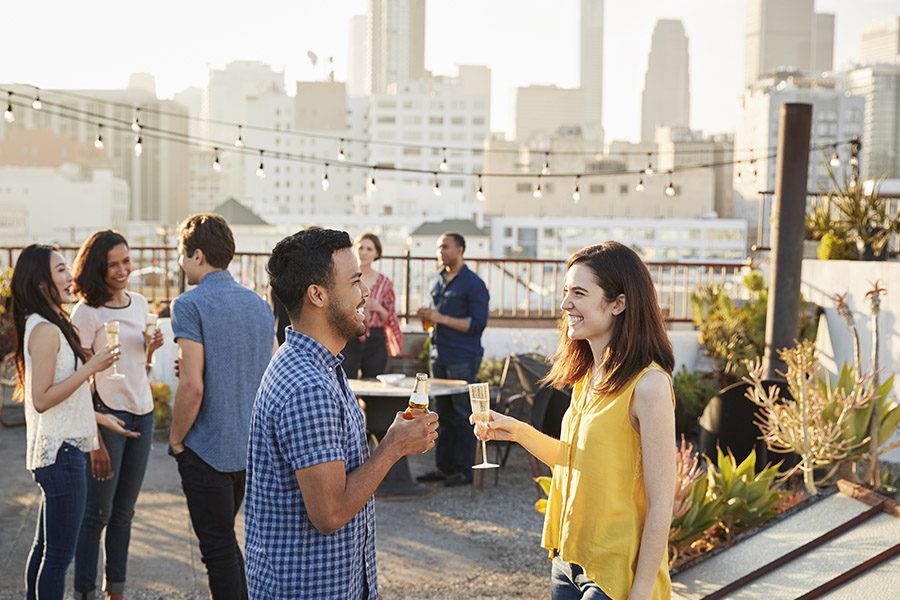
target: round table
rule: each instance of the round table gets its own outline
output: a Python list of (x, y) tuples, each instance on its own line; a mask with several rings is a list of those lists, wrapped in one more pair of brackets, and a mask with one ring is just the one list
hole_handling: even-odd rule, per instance
[[(395, 418), (397, 412), (405, 410), (408, 406), (408, 400), (415, 383), (415, 377), (406, 377), (395, 384), (386, 384), (374, 379), (349, 379), (350, 388), (356, 396), (364, 401), (367, 427), (368, 431), (380, 442)], [(427, 488), (419, 484), (412, 478), (406, 456), (402, 458), (393, 465), (375, 493), (382, 498), (395, 498), (415, 497), (427, 493)], [(433, 398), (438, 396), (468, 393), (468, 381), (432, 378), (429, 381), (429, 396)]]

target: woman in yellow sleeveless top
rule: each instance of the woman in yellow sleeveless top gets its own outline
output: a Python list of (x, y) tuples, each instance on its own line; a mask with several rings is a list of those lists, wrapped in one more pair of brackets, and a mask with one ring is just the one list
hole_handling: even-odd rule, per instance
[(581, 249), (568, 260), (562, 304), (561, 340), (546, 381), (557, 387), (573, 385), (572, 401), (563, 419), (560, 441), (545, 435), (527, 424), (493, 411), (490, 424), (476, 427), (476, 434), (483, 439), (514, 441), (552, 468), (553, 474), (541, 543), (552, 559), (551, 600), (611, 600), (668, 599), (671, 593), (667, 564), (667, 542), (675, 490), (675, 445), (674, 400), (670, 377), (675, 362), (650, 274), (634, 251), (614, 241)]

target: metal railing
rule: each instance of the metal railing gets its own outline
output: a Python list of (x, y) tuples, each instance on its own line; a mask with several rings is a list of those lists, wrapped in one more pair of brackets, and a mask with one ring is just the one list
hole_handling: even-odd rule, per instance
[[(553, 322), (560, 317), (559, 303), (565, 276), (565, 262), (560, 260), (497, 258), (468, 258), (465, 264), (483, 279), (490, 293), (490, 317), (492, 324), (520, 324), (524, 322)], [(749, 262), (737, 261), (713, 262), (647, 262), (664, 315), (669, 322), (688, 322), (692, 320), (690, 296), (699, 285), (720, 284), (731, 298), (746, 298), (747, 294), (741, 279), (750, 267)], [(136, 246), (129, 248), (133, 266), (130, 287), (159, 307), (166, 307), (171, 300), (186, 289), (186, 281), (178, 265), (176, 248), (157, 246)], [(414, 319), (417, 308), (426, 304), (439, 267), (434, 257), (384, 256), (375, 267), (392, 280), (396, 292), (398, 316), (406, 321)], [(229, 268), (236, 280), (270, 300), (271, 296), (265, 267), (269, 254), (240, 252), (236, 254)], [(21, 247), (0, 247), (0, 267), (13, 267)], [(78, 247), (60, 247), (71, 265)]]

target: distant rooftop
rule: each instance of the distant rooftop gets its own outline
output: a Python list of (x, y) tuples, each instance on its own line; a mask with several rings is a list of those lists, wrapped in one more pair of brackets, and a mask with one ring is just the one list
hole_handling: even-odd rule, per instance
[(489, 236), (489, 234), (485, 229), (479, 228), (472, 220), (452, 219), (447, 219), (437, 222), (424, 222), (412, 232), (411, 236), (416, 236), (439, 235), (446, 232), (453, 232), (458, 233), (464, 236)]
[(268, 225), (268, 223), (250, 209), (233, 198), (230, 198), (213, 209), (212, 212), (220, 215), (226, 219), (230, 225)]

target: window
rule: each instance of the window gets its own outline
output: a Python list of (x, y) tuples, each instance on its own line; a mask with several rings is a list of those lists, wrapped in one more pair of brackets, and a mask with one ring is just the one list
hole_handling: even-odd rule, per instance
[(457, 117), (452, 117), (451, 122), (452, 125), (457, 125), (457, 126), (466, 124), (465, 123), (465, 118), (460, 116), (455, 116)]
[(589, 192), (592, 194), (605, 194), (606, 189), (605, 184), (593, 183), (589, 185)]
[(627, 184), (619, 184), (619, 194), (622, 195), (627, 195), (629, 192), (629, 185)]
[(473, 117), (472, 121), (472, 125), (478, 126), (482, 126), (485, 125), (485, 118), (483, 117)]
[(396, 123), (396, 117), (392, 115), (383, 115), (377, 117), (376, 122), (380, 124), (392, 124)]
[(508, 238), (512, 238), (513, 236), (513, 229), (510, 227), (505, 227), (504, 230), (504, 237)]
[(516, 184), (516, 191), (519, 193), (528, 193), (532, 192), (532, 184), (525, 182), (520, 182)]
[(444, 121), (442, 116), (430, 116), (429, 119), (429, 124), (434, 125), (442, 125)]
[(408, 147), (404, 147), (402, 153), (405, 156), (421, 156), (421, 149), (419, 148)]

